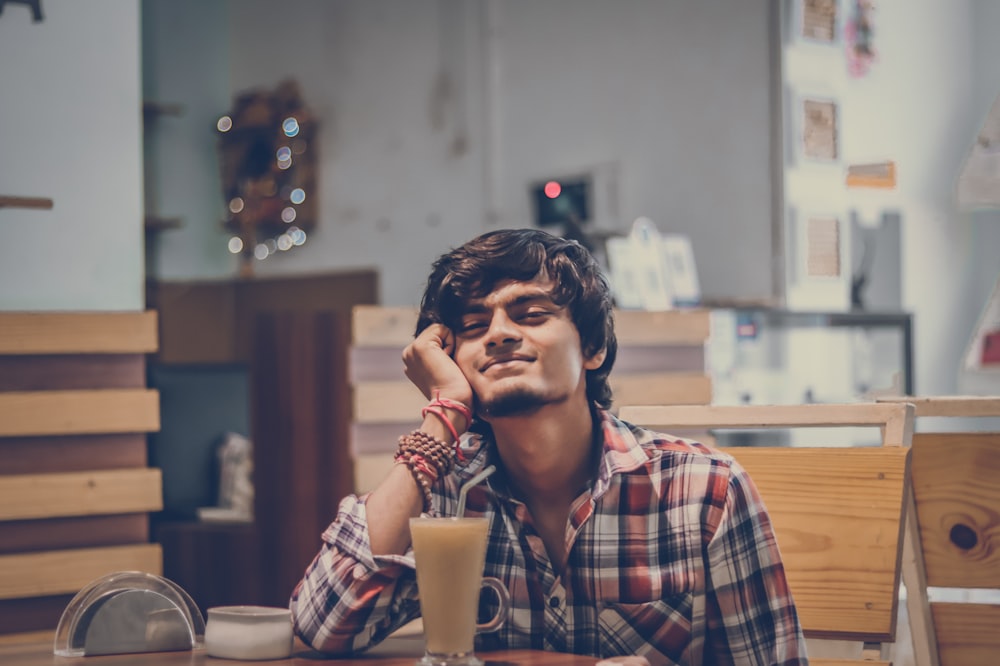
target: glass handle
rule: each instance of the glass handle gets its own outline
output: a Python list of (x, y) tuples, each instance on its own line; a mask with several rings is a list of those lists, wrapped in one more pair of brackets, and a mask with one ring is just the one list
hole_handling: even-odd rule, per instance
[(498, 611), (494, 617), (488, 621), (484, 623), (476, 625), (476, 633), (487, 633), (495, 631), (501, 627), (505, 621), (509, 612), (510, 606), (510, 597), (508, 591), (499, 579), (492, 577), (484, 577), (482, 580), (482, 587), (487, 587), (493, 590), (496, 594), (499, 600), (499, 606)]

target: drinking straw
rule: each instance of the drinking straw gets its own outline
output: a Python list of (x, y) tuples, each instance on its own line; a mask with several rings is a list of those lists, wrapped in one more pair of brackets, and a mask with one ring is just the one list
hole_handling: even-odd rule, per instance
[(474, 486), (492, 474), (497, 468), (493, 465), (489, 465), (462, 485), (459, 495), (458, 507), (456, 514), (457, 517), (462, 517), (464, 514), (467, 492)]

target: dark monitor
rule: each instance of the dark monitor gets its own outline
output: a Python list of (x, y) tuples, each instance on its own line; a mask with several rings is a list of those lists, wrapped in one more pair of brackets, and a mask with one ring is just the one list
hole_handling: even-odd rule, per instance
[(575, 177), (563, 179), (551, 179), (535, 183), (531, 188), (535, 219), (535, 224), (540, 227), (554, 226), (569, 224), (576, 227), (589, 221), (591, 216), (591, 179), (587, 177)]

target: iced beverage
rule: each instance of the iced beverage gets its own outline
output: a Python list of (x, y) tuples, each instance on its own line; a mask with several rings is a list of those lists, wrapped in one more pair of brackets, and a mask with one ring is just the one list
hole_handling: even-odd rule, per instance
[(498, 628), (507, 612), (506, 593), (496, 579), (483, 579), (487, 541), (488, 519), (464, 517), (460, 518), (414, 518), (410, 520), (410, 529), (416, 565), (416, 573), (426, 644), (427, 658), (434, 656), (433, 663), (479, 663), (473, 655), (474, 640), (480, 590), (484, 582), (497, 591), (501, 598), (501, 613), (487, 626), (478, 626), (479, 631), (488, 631)]

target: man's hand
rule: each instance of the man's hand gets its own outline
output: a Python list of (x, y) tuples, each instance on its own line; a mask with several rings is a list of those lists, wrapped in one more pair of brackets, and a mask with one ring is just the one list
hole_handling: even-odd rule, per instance
[(451, 330), (441, 324), (431, 324), (404, 349), (402, 356), (406, 376), (430, 400), (436, 395), (458, 401), (472, 406), (473, 394), (470, 384), (452, 357), (455, 350), (455, 337)]

